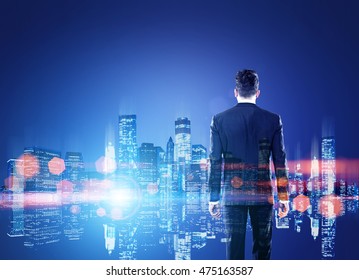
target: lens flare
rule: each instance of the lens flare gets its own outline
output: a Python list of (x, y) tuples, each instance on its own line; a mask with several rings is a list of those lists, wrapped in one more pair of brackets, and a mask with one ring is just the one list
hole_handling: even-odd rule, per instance
[(306, 196), (302, 194), (301, 194), (294, 198), (293, 202), (293, 206), (294, 210), (296, 210), (303, 213), (304, 212), (309, 208), (310, 204), (310, 199)]
[(65, 164), (63, 159), (57, 157), (53, 157), (48, 163), (48, 167), (50, 172), (51, 173), (55, 175), (60, 175), (65, 169)]
[(233, 188), (240, 188), (243, 184), (243, 180), (240, 178), (236, 176), (234, 176), (231, 181), (231, 184)]
[(101, 207), (97, 209), (96, 212), (97, 216), (102, 217), (106, 216), (106, 210), (103, 208)]
[(70, 208), (70, 212), (75, 215), (78, 215), (81, 211), (81, 209), (79, 205), (72, 205)]
[(40, 169), (38, 160), (36, 157), (29, 154), (22, 154), (18, 159), (18, 160), (15, 165), (16, 170), (17, 174), (22, 175), (25, 179), (29, 179), (33, 177), (38, 174)]
[(61, 195), (63, 199), (66, 199), (70, 197), (74, 190), (74, 184), (71, 182), (67, 180), (63, 180), (58, 183), (57, 184), (57, 193)]
[(323, 197), (322, 197), (319, 202), (319, 206), (320, 212), (321, 213), (323, 217), (330, 218), (335, 218), (343, 214), (343, 204), (341, 198), (337, 196), (333, 195), (328, 195)]

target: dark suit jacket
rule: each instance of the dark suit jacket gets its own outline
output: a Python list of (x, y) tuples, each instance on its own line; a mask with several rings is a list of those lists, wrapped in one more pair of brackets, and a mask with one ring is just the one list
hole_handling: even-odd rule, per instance
[(210, 201), (219, 201), (222, 197), (224, 205), (250, 205), (273, 204), (273, 191), (271, 179), (270, 164), (270, 157), (273, 160), (277, 182), (275, 183), (277, 189), (279, 200), (288, 200), (287, 186), (288, 188), (288, 181), (286, 161), (286, 156), (284, 148), (282, 124), (280, 116), (262, 109), (256, 105), (251, 103), (239, 103), (234, 107), (218, 114), (213, 117), (210, 129), (211, 140), (210, 151), (210, 170), (209, 179)]

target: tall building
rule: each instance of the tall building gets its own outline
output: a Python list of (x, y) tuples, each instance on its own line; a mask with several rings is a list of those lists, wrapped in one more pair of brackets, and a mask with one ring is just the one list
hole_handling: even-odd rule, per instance
[(319, 163), (318, 159), (314, 156), (311, 162), (311, 178), (318, 178), (319, 176)]
[(65, 166), (66, 168), (63, 177), (72, 182), (76, 184), (76, 188), (79, 188), (79, 186), (82, 180), (84, 180), (85, 172), (83, 157), (81, 152), (67, 152), (65, 156)]
[(119, 115), (119, 140), (118, 155), (119, 169), (125, 170), (132, 169), (135, 165), (137, 161), (137, 132), (136, 119), (136, 115)]
[(321, 145), (322, 151), (322, 180), (323, 194), (330, 194), (334, 193), (334, 186), (336, 179), (336, 170), (335, 147), (335, 138), (333, 137), (323, 137), (322, 140), (322, 147)]
[(67, 198), (65, 193), (62, 208), (63, 232), (65, 237), (69, 240), (80, 240), (84, 233), (84, 226), (85, 222), (88, 218), (88, 211), (87, 213), (88, 204), (83, 198), (82, 194), (84, 179), (85, 181), (85, 171), (83, 157), (81, 152), (67, 152), (65, 156), (65, 165), (66, 169), (62, 178), (69, 181), (72, 187), (72, 191)]
[(24, 245), (31, 248), (58, 242), (60, 242), (62, 217), (61, 205), (61, 201), (58, 201), (58, 188), (62, 188), (62, 175), (53, 174), (49, 166), (49, 162), (54, 158), (59, 158), (62, 156), (59, 152), (33, 147), (24, 150), (24, 156), (30, 156), (37, 159), (38, 171), (36, 175), (26, 180), (25, 185), (25, 189), (27, 197), (26, 201), (27, 205), (24, 209), (24, 228), (25, 238)]
[(166, 152), (165, 160), (167, 164), (173, 164), (174, 162), (174, 143), (172, 137), (170, 137), (167, 143)]
[(173, 159), (177, 162), (181, 162), (188, 164), (191, 162), (192, 151), (191, 150), (191, 127), (190, 129), (191, 124), (189, 119), (185, 117), (181, 118), (177, 118), (175, 122), (175, 147), (174, 152), (175, 158)]
[(12, 193), (12, 197), (10, 201), (11, 205), (10, 215), (9, 220), (10, 218), (9, 228), (7, 233), (9, 237), (16, 237), (24, 235), (24, 176), (20, 174), (17, 170), (16, 165), (21, 165), (21, 163), (19, 164), (20, 159), (11, 159), (7, 161), (8, 168), (7, 187)]
[(156, 156), (156, 160), (157, 170), (159, 170), (161, 165), (164, 164), (165, 160), (165, 151), (161, 148), (163, 147), (157, 146), (155, 147), (153, 148), (155, 148)]
[(138, 148), (139, 162), (139, 183), (146, 188), (152, 184), (156, 183), (157, 179), (157, 158), (156, 149), (152, 143), (142, 143), (139, 149)]
[(203, 145), (197, 144), (192, 146), (192, 163), (195, 164), (200, 164), (202, 161), (207, 159), (207, 150)]

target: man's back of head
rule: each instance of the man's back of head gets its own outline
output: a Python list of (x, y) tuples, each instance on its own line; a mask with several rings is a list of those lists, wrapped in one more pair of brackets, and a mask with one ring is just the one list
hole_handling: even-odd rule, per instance
[(259, 88), (259, 81), (258, 74), (253, 70), (244, 69), (237, 72), (236, 79), (236, 88), (238, 92), (239, 95), (244, 98), (249, 98), (255, 95), (257, 92)]

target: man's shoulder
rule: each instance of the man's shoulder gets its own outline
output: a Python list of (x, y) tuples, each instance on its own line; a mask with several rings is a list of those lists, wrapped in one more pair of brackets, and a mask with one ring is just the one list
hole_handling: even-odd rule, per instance
[(259, 107), (257, 105), (257, 107), (262, 113), (263, 114), (269, 116), (267, 117), (271, 117), (275, 119), (280, 119), (280, 115), (276, 113), (270, 111)]
[(214, 119), (220, 119), (225, 118), (233, 114), (242, 113), (246, 111), (241, 109), (250, 107), (256, 114), (259, 114), (266, 117), (267, 118), (275, 120), (280, 120), (280, 115), (270, 111), (262, 108), (255, 104), (250, 104), (246, 103), (240, 104), (242, 103), (238, 103), (237, 105), (223, 111), (214, 115)]

